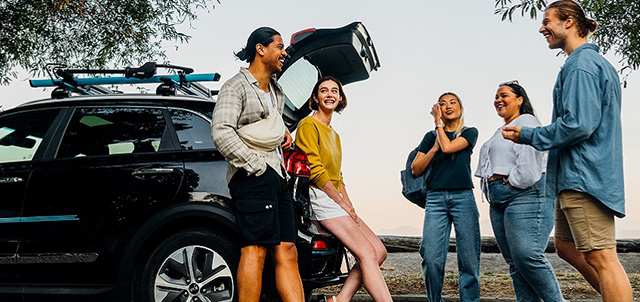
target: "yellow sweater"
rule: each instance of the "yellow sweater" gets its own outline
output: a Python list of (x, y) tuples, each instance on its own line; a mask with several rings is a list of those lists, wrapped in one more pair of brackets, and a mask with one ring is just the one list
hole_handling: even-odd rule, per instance
[(300, 120), (296, 135), (296, 146), (307, 153), (311, 168), (311, 180), (312, 184), (319, 188), (323, 187), (329, 180), (340, 193), (343, 181), (341, 171), (341, 162), (342, 156), (340, 138), (333, 128), (328, 127), (310, 116)]

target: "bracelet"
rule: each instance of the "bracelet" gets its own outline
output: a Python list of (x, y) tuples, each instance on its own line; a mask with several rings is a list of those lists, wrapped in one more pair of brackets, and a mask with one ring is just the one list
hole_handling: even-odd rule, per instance
[(441, 128), (445, 126), (441, 124), (437, 124), (439, 125), (436, 125), (436, 128)]

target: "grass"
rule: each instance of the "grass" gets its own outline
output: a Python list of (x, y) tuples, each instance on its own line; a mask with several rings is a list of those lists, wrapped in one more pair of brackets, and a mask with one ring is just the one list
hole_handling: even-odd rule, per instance
[[(393, 268), (383, 268), (383, 270), (388, 287), (392, 295), (412, 294), (421, 295), (425, 294), (425, 285), (422, 274), (410, 274), (402, 275), (393, 273)], [(574, 300), (598, 299), (599, 295), (583, 278), (579, 273), (558, 272), (557, 277), (565, 299)], [(484, 272), (481, 276), (481, 297), (509, 298), (515, 298), (511, 279), (508, 273)], [(458, 276), (457, 272), (446, 272), (444, 279), (443, 292), (443, 296), (458, 296)], [(634, 290), (634, 300), (640, 299), (640, 274), (629, 274), (631, 285)], [(340, 291), (341, 286), (332, 286), (316, 290), (317, 292), (324, 293), (336, 293)], [(366, 294), (366, 290), (362, 288), (357, 292), (361, 294)]]

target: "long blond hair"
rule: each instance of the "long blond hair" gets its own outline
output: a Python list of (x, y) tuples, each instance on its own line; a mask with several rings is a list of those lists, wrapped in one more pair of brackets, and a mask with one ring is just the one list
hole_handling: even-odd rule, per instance
[(463, 105), (458, 95), (452, 92), (445, 92), (438, 97), (438, 103), (442, 97), (447, 95), (451, 95), (455, 97), (457, 99), (459, 106), (461, 110), (461, 113), (458, 124), (454, 132), (454, 136), (455, 138), (459, 137), (461, 133), (464, 129), (464, 110)]

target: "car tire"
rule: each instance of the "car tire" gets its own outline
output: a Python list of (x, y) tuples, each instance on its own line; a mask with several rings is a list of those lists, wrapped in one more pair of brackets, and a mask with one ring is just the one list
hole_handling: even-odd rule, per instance
[(313, 290), (311, 289), (306, 289), (304, 290), (305, 302), (311, 302), (312, 300), (313, 294)]
[(139, 291), (141, 302), (188, 301), (198, 302), (237, 301), (237, 285), (236, 276), (239, 257), (239, 249), (224, 235), (208, 229), (188, 229), (176, 233), (160, 243), (152, 253), (141, 274)]

